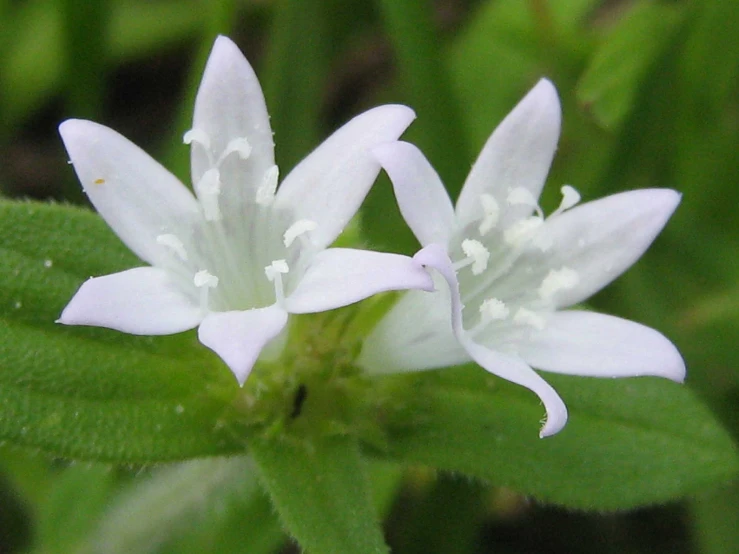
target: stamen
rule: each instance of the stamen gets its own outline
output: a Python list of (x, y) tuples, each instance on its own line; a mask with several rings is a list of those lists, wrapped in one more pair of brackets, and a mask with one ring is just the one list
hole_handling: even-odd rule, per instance
[(560, 189), (563, 197), (559, 207), (549, 216), (551, 217), (561, 213), (573, 207), (580, 202), (581, 196), (575, 188), (569, 185), (565, 185)]
[(283, 259), (275, 260), (269, 265), (265, 267), (265, 275), (270, 282), (274, 282), (276, 301), (279, 306), (284, 305), (284, 290), (283, 286), (282, 275), (288, 273), (289, 269), (287, 262)]
[(285, 232), (283, 237), (283, 241), (286, 248), (290, 247), (296, 238), (308, 232), (315, 230), (318, 226), (317, 222), (305, 219), (301, 219), (292, 224)]
[(489, 298), (484, 300), (479, 309), (482, 321), (487, 322), (494, 320), (502, 320), (508, 317), (511, 312), (504, 302), (496, 298)]
[(528, 325), (538, 330), (543, 330), (546, 325), (546, 321), (544, 317), (537, 313), (522, 307), (520, 307), (515, 314), (513, 319), (514, 323)]
[(195, 186), (195, 191), (203, 209), (204, 216), (207, 221), (219, 221), (221, 218), (221, 212), (218, 203), (218, 198), (221, 192), (220, 172), (216, 169), (212, 168), (205, 172), (201, 178)]
[(478, 275), (486, 270), (490, 256), (489, 251), (484, 247), (482, 243), (476, 240), (466, 239), (461, 242), (461, 247), (465, 255), (472, 260), (472, 268), (471, 268), (473, 275)]
[(510, 189), (506, 200), (508, 204), (512, 206), (519, 205), (525, 205), (534, 208), (537, 214), (542, 219), (544, 216), (543, 212), (539, 206), (537, 200), (529, 190), (523, 187), (518, 187)]
[(498, 203), (495, 198), (495, 197), (489, 194), (483, 193), (480, 198), (483, 209), (484, 215), (482, 222), (480, 224), (478, 229), (481, 236), (485, 235), (496, 226), (499, 220), (500, 210)]
[(507, 229), (504, 232), (504, 238), (505, 242), (512, 246), (516, 247), (520, 246), (529, 239), (537, 232), (544, 222), (543, 218), (536, 216), (530, 216), (517, 221)]
[(239, 137), (241, 138), (232, 139), (228, 144), (226, 148), (220, 156), (216, 164), (217, 167), (224, 161), (227, 156), (233, 153), (237, 153), (240, 159), (247, 160), (253, 150), (246, 137)]
[(265, 172), (262, 183), (258, 188), (256, 194), (256, 203), (262, 206), (269, 206), (274, 200), (278, 183), (279, 173), (278, 166), (274, 165)]
[(543, 280), (538, 290), (539, 296), (545, 300), (551, 300), (556, 293), (562, 290), (571, 289), (575, 287), (579, 282), (579, 276), (577, 272), (567, 267), (563, 267), (558, 270), (551, 270)]
[(193, 282), (196, 287), (201, 288), (217, 288), (219, 281), (218, 277), (214, 276), (207, 270), (200, 270), (194, 275)]
[(189, 130), (184, 134), (183, 138), (183, 142), (188, 145), (194, 142), (199, 144), (205, 148), (206, 150), (210, 150), (211, 143), (210, 139), (207, 133), (203, 130), (194, 128)]
[(156, 243), (171, 249), (182, 261), (188, 261), (188, 256), (185, 247), (181, 240), (176, 236), (172, 234), (163, 234), (156, 237)]
[(200, 270), (193, 276), (193, 282), (196, 287), (200, 289), (200, 304), (201, 310), (205, 312), (209, 311), (209, 289), (218, 287), (219, 279), (206, 270)]

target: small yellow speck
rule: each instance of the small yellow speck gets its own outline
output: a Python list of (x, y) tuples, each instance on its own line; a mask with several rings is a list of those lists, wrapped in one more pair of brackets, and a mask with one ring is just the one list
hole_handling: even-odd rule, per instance
[(94, 181), (94, 184), (99, 185), (106, 183), (104, 182), (106, 181), (102, 178), (99, 178)]

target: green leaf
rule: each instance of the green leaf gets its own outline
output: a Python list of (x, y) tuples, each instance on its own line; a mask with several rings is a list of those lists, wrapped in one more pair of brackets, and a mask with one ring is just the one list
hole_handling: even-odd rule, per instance
[(163, 461), (236, 452), (243, 449), (242, 441), (219, 430), (219, 416), (239, 389), (227, 369), (189, 333), (168, 337), (136, 337), (109, 330), (62, 326), (53, 322), (84, 279), (141, 265), (122, 245), (98, 216), (87, 211), (64, 206), (0, 202), (0, 232), (2, 263), (0, 267), (0, 438), (16, 444), (41, 448), (60, 456), (121, 462)]
[(328, 73), (330, 48), (328, 42), (330, 12), (324, 0), (304, 0), (300, 2), (287, 0), (274, 3), (274, 19), (272, 26), (270, 46), (261, 80), (271, 118), (271, 123), (277, 145), (276, 156), (281, 175), (287, 175), (292, 168), (319, 143), (320, 131), (319, 123), (326, 77)]
[(36, 518), (36, 536), (35, 543), (38, 552), (46, 554), (68, 554), (75, 551), (80, 539), (90, 531), (98, 520), (116, 485), (115, 474), (112, 469), (101, 464), (95, 465), (76, 464), (62, 470), (56, 477), (52, 487), (47, 491), (47, 495)]
[(343, 437), (335, 437), (309, 443), (304, 443), (259, 439), (251, 441), (251, 451), (260, 469), (266, 487), (287, 529), (310, 554), (375, 554), (388, 553), (372, 502), (365, 465), (354, 440)]
[(606, 510), (625, 509), (664, 501), (693, 492), (707, 485), (727, 480), (737, 473), (739, 459), (731, 439), (687, 387), (657, 378), (606, 380), (546, 375), (568, 404), (570, 420), (561, 434), (545, 439), (536, 438), (543, 410), (534, 396), (491, 377), (478, 375), (483, 370), (475, 369), (467, 385), (465, 371), (447, 370), (444, 379), (454, 379), (444, 385), (440, 379), (425, 378), (418, 383), (411, 403), (390, 417), (387, 426), (389, 449), (387, 455), (397, 459), (476, 476), (498, 485), (509, 487), (542, 500), (574, 508)]
[(594, 55), (590, 65), (580, 80), (577, 93), (579, 101), (588, 107), (599, 124), (607, 128), (615, 128), (624, 122), (634, 107), (640, 87), (648, 74), (678, 31), (683, 20), (680, 6), (643, 1), (634, 6), (611, 33)]
[(267, 497), (260, 487), (253, 462), (247, 456), (193, 461), (161, 468), (142, 479), (135, 480), (115, 498), (95, 531), (78, 551), (89, 552), (152, 554), (162, 552), (223, 552), (256, 554), (274, 552), (284, 540), (284, 535)]

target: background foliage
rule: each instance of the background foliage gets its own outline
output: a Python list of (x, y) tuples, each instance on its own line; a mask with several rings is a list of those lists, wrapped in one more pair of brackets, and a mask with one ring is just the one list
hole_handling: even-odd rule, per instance
[[(683, 193), (683, 203), (663, 234), (639, 264), (591, 302), (594, 307), (656, 327), (673, 339), (687, 359), (690, 386), (735, 438), (739, 432), (739, 375), (735, 363), (739, 332), (739, 232), (734, 215), (739, 204), (739, 40), (739, 10), (733, 3), (708, 0), (646, 1), (554, 0), (395, 1), (335, 0), (210, 1), (182, 0), (0, 0), (0, 182), (6, 195), (83, 202), (54, 127), (65, 117), (88, 117), (114, 127), (151, 152), (187, 182), (188, 152), (181, 144), (204, 61), (217, 32), (231, 35), (255, 67), (265, 90), (283, 174), (334, 128), (358, 111), (384, 101), (413, 105), (419, 117), (406, 137), (423, 149), (455, 195), (485, 138), (538, 77), (546, 75), (558, 86), (564, 109), (563, 134), (549, 184), (573, 183), (586, 199), (646, 186), (672, 187)], [(158, 467), (75, 464), (7, 445), (0, 448), (0, 552), (278, 552), (287, 542), (249, 459), (219, 458)], [(380, 460), (361, 470), (371, 475), (377, 512), (385, 517), (387, 540), (397, 553), (540, 552), (736, 552), (739, 548), (739, 490), (719, 477), (731, 474), (719, 456), (714, 475), (682, 502), (613, 515), (587, 515), (536, 503), (506, 488), (494, 488), (450, 474), (436, 475), (420, 466), (404, 472)], [(94, 249), (107, 241), (82, 214), (66, 225), (85, 229), (85, 237), (64, 251), (49, 237), (46, 251), (28, 252), (7, 240), (2, 246), (5, 265), (54, 262), (33, 284), (39, 291), (74, 288), (80, 276), (95, 273), (95, 267), (127, 266), (123, 249)], [(161, 409), (169, 432), (183, 438), (176, 451), (228, 452), (229, 436), (216, 444), (195, 444), (197, 419), (174, 417), (180, 406), (188, 415), (212, 409), (196, 392), (206, 379), (225, 397), (233, 392), (223, 374), (207, 375), (195, 370)], [(365, 206), (363, 228), (373, 246), (409, 252), (416, 246), (394, 207), (388, 182), (381, 178)], [(652, 436), (624, 431), (623, 440), (671, 444), (688, 436), (708, 460), (724, 437), (703, 434), (694, 423), (704, 411), (664, 408), (664, 424)], [(126, 356), (103, 356), (101, 371), (149, 357), (173, 357), (182, 341), (125, 340)], [(628, 395), (628, 384), (582, 400), (566, 381), (555, 383), (575, 408), (599, 410), (611, 396)], [(468, 459), (430, 460), (395, 426), (405, 458), (461, 471)], [(445, 429), (450, 445), (464, 431), (481, 437), (507, 412), (501, 409), (484, 422), (472, 416), (468, 425)], [(515, 480), (516, 460), (501, 459), (490, 475), (511, 474), (508, 485), (546, 500), (558, 491), (524, 489)], [(1, 273), (3, 318), (12, 311), (21, 286), (12, 273)], [(436, 416), (444, 423), (445, 395), (462, 395), (473, 416), (479, 399), (465, 391), (432, 391)], [(121, 416), (110, 431), (122, 433), (152, 421), (105, 404), (101, 407)], [(579, 469), (575, 463), (536, 443), (539, 467)], [(143, 406), (168, 369), (157, 376), (142, 374), (135, 384)], [(31, 360), (18, 357), (0, 383), (18, 383)], [(38, 390), (56, 391), (77, 386), (59, 367), (58, 381), (38, 383)], [(38, 430), (37, 445), (53, 438), (64, 418)], [(0, 225), (11, 230), (23, 213), (4, 208)], [(77, 346), (94, 350), (107, 336), (93, 332)], [(687, 477), (700, 460), (673, 459)], [(51, 340), (45, 363), (53, 365), (55, 349), (71, 348)], [(2, 343), (17, 340), (3, 319)], [(256, 458), (280, 457), (280, 452), (257, 448)], [(656, 462), (642, 471), (657, 476), (663, 471)], [(60, 307), (39, 302), (37, 309), (56, 313)], [(511, 404), (511, 410), (530, 410), (534, 404)], [(606, 440), (582, 447), (608, 449)], [(141, 452), (160, 447), (154, 438)], [(617, 417), (639, 421), (639, 412)], [(598, 482), (597, 470), (581, 476)], [(303, 483), (307, 500), (312, 493), (311, 483)]]

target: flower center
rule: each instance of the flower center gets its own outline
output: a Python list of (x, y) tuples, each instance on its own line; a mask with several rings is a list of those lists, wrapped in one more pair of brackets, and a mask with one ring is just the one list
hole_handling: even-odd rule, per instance
[[(231, 139), (220, 152), (216, 140), (197, 127), (184, 134), (183, 141), (189, 144), (204, 170), (193, 185), (202, 218), (164, 230), (155, 239), (166, 253), (159, 264), (168, 271), (186, 294), (205, 311), (244, 310), (266, 306), (274, 302), (283, 306), (293, 280), (300, 277), (308, 264), (314, 249), (308, 235), (318, 227), (316, 222), (306, 219), (291, 219), (291, 212), (273, 207), (279, 176), (278, 166), (273, 165), (259, 174), (257, 159), (251, 159), (252, 148), (246, 137)], [(243, 183), (243, 178), (252, 178), (256, 171), (257, 183)], [(286, 279), (289, 267), (291, 280)], [(251, 193), (243, 194), (244, 188)]]
[[(552, 245), (552, 238), (541, 232), (546, 218), (536, 199), (528, 189), (517, 187), (509, 190), (504, 202), (510, 207), (525, 206), (531, 208), (532, 215), (524, 215), (502, 228), (501, 221), (504, 215), (496, 198), (487, 192), (480, 195), (482, 214), (475, 226), (466, 230), (478, 233), (479, 238), (466, 237), (458, 243), (463, 257), (453, 264), (459, 280), (463, 306), (463, 321), (468, 332), (472, 337), (484, 335), (484, 340), (515, 350), (515, 343), (528, 333), (545, 328), (548, 315), (556, 309), (558, 293), (574, 288), (579, 282), (579, 274), (574, 270), (565, 266), (550, 270), (543, 276), (542, 256)], [(559, 206), (549, 217), (555, 217), (579, 203), (580, 195), (573, 187), (566, 185), (561, 188), (562, 200)], [(471, 271), (462, 271), (469, 266)]]

